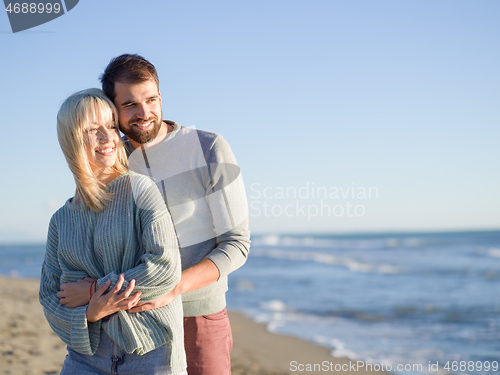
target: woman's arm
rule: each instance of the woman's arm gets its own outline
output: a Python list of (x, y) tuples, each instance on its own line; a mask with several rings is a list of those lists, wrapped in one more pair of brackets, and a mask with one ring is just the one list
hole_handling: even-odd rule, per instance
[[(49, 227), (45, 257), (42, 267), (39, 295), (40, 302), (43, 307), (46, 318), (54, 332), (67, 344), (79, 352), (91, 355), (97, 350), (100, 334), (100, 319), (121, 310), (127, 310), (136, 305), (140, 298), (141, 292), (137, 292), (133, 297), (129, 299), (135, 284), (135, 280), (131, 280), (128, 287), (121, 294), (119, 291), (123, 285), (124, 277), (120, 275), (117, 284), (106, 293), (111, 282), (104, 283), (93, 296), (89, 305), (74, 308), (70, 308), (61, 304), (57, 296), (62, 272), (58, 260), (58, 233), (56, 220), (52, 217)], [(90, 294), (90, 288), (86, 292)]]
[[(142, 247), (144, 252), (136, 266), (123, 272), (125, 280), (120, 291), (129, 285), (130, 280), (135, 279), (135, 292), (142, 291), (141, 302), (149, 302), (169, 292), (180, 280), (181, 275), (180, 256), (173, 226), (170, 216), (166, 210), (162, 213), (154, 212), (155, 217), (154, 221), (148, 223), (148, 219), (141, 219), (141, 224), (145, 224), (142, 234)], [(99, 286), (110, 279), (112, 286), (115, 286), (119, 278), (119, 273), (112, 272), (97, 280)], [(145, 216), (152, 215), (149, 211)]]
[[(180, 257), (177, 239), (171, 217), (157, 188), (151, 180), (143, 176), (132, 175), (136, 180), (132, 182), (137, 210), (135, 220), (139, 221), (142, 232), (140, 237), (142, 242), (141, 246), (144, 253), (136, 266), (124, 272), (124, 282), (120, 289), (122, 291), (129, 286), (129, 282), (133, 279), (135, 280), (135, 292), (142, 291), (141, 302), (148, 302), (156, 299), (166, 294), (174, 288), (180, 280)], [(90, 297), (89, 289), (93, 279), (86, 279), (71, 283), (63, 284), (57, 296), (61, 298), (60, 303), (64, 304), (69, 307), (78, 307), (89, 303)], [(119, 280), (119, 273), (112, 272), (97, 280), (100, 287), (109, 279), (113, 288)]]
[(87, 321), (86, 314), (87, 306), (78, 307), (73, 309), (60, 304), (59, 299), (56, 294), (59, 290), (60, 280), (62, 273), (58, 260), (58, 244), (59, 242), (57, 224), (54, 215), (50, 222), (49, 227), (44, 261), (42, 267), (40, 282), (39, 299), (44, 311), (45, 316), (52, 329), (65, 343), (81, 353), (92, 355), (97, 350), (100, 334), (100, 321), (92, 323)]

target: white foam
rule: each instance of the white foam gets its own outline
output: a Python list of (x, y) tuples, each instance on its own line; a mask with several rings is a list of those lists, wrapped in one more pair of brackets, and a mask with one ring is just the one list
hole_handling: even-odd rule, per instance
[(279, 300), (273, 300), (266, 302), (262, 302), (260, 305), (261, 308), (265, 310), (274, 311), (284, 311), (286, 310), (286, 306), (285, 303)]
[(258, 244), (272, 246), (279, 244), (280, 238), (279, 236), (275, 235), (268, 235), (270, 236), (266, 236), (254, 241), (254, 243), (257, 242)]
[(488, 254), (493, 257), (498, 258), (500, 258), (500, 249), (498, 248), (491, 248), (488, 250)]
[(236, 286), (236, 288), (240, 291), (245, 291), (254, 290), (255, 288), (255, 286), (251, 281), (242, 279), (244, 280), (238, 280)]
[(353, 360), (358, 360), (359, 358), (356, 354), (356, 353), (350, 350), (346, 349), (333, 349), (330, 353), (331, 356), (339, 358), (347, 358)]
[(283, 259), (299, 261), (312, 261), (323, 264), (344, 266), (355, 272), (375, 272), (387, 274), (394, 274), (403, 273), (400, 268), (390, 265), (385, 264), (377, 265), (359, 261), (352, 258), (344, 257), (338, 257), (331, 254), (327, 254), (319, 252), (306, 252), (275, 249), (258, 249), (253, 250), (253, 256), (267, 257), (277, 259)]
[(344, 249), (372, 249), (393, 248), (401, 246), (413, 248), (423, 246), (424, 242), (420, 239), (416, 238), (396, 238), (392, 237), (382, 238), (360, 239), (336, 239), (305, 237), (294, 237), (274, 235), (268, 235), (253, 240), (254, 246), (276, 246), (299, 247), (321, 248)]
[(313, 340), (314, 340), (314, 342), (323, 346), (326, 346), (334, 348), (336, 350), (341, 350), (345, 349), (345, 343), (338, 339), (324, 336), (315, 336)]

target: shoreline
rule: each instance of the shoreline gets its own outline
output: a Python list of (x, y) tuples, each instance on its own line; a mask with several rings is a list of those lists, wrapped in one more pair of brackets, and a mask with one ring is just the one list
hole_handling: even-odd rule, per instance
[[(240, 312), (228, 311), (231, 324), (234, 344), (231, 355), (233, 375), (275, 375), (312, 374), (355, 373), (360, 375), (373, 374), (391, 374), (386, 371), (367, 371), (363, 368), (354, 369), (357, 362), (349, 359), (330, 356), (331, 349), (291, 336), (268, 332), (265, 324), (255, 322)], [(247, 370), (238, 373), (240, 365)]]
[[(39, 279), (11, 278), (0, 275), (0, 317), (0, 375), (58, 375), (66, 354), (66, 345), (53, 333), (44, 317), (43, 310), (38, 300)], [(330, 349), (293, 337), (268, 332), (264, 324), (256, 323), (239, 312), (228, 311), (233, 333), (233, 349), (231, 353), (232, 375), (275, 375), (344, 373), (352, 372), (352, 365), (355, 361), (330, 356)], [(367, 371), (359, 368), (356, 373), (361, 375), (374, 373), (381, 374), (389, 374), (382, 371)], [(338, 370), (343, 368), (351, 371)]]

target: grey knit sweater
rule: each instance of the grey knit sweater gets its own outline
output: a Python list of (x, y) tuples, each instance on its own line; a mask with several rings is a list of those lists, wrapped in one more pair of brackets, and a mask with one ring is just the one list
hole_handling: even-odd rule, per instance
[(44, 262), (42, 268), (39, 297), (46, 317), (54, 332), (67, 344), (80, 353), (91, 355), (98, 349), (101, 328), (123, 349), (129, 353), (144, 354), (161, 346), (170, 341), (172, 346), (171, 368), (174, 375), (186, 370), (183, 336), (182, 305), (180, 297), (161, 308), (138, 313), (119, 312), (97, 322), (88, 322), (86, 318), (86, 306), (71, 308), (61, 305), (57, 294), (61, 283), (74, 282), (86, 276), (97, 279), (100, 286), (109, 279), (112, 283), (110, 289), (117, 281), (120, 273), (125, 273), (124, 289), (132, 278), (136, 280), (135, 291), (142, 291), (141, 302), (147, 302), (156, 299), (171, 290), (180, 281), (181, 269), (177, 240), (171, 218), (156, 186), (147, 176), (129, 173), (120, 176), (108, 185), (106, 190), (114, 193), (113, 199), (103, 211), (98, 213), (83, 209), (80, 204), (73, 204), (70, 200), (54, 214), (50, 221)]

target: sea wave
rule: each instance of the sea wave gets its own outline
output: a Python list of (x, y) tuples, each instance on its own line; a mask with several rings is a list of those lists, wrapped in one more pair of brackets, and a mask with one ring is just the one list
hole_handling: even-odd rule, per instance
[(347, 267), (350, 271), (357, 272), (374, 272), (388, 274), (398, 274), (403, 272), (401, 268), (386, 264), (373, 264), (359, 261), (355, 259), (347, 257), (340, 257), (325, 253), (320, 252), (300, 251), (293, 251), (270, 248), (257, 248), (252, 251), (252, 256), (291, 260), (296, 261), (311, 261), (322, 264)]
[(306, 236), (304, 237), (298, 237), (274, 235), (268, 235), (253, 239), (253, 246), (260, 246), (300, 247), (319, 248), (344, 249), (379, 249), (401, 247), (421, 247), (427, 244), (426, 240), (412, 237), (405, 237), (401, 238), (393, 237), (350, 239), (342, 239), (322, 238)]
[(492, 248), (488, 249), (488, 255), (495, 258), (500, 258), (500, 248)]

